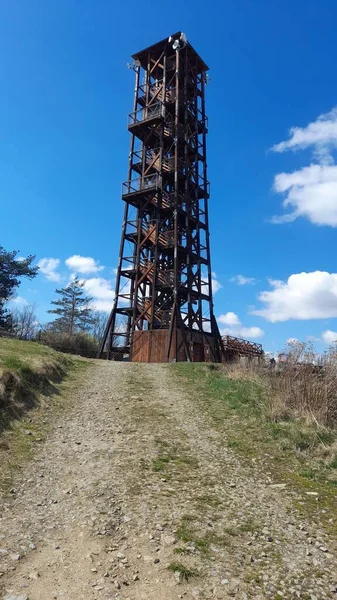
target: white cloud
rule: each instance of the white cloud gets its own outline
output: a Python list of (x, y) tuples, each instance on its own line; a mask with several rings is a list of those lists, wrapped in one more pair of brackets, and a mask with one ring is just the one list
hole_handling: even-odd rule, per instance
[(300, 341), (296, 338), (292, 337), (286, 340), (286, 343), (292, 345), (292, 344), (296, 344)]
[(212, 273), (213, 276), (211, 280), (212, 284), (212, 293), (214, 294), (218, 292), (222, 287), (222, 286), (218, 280), (217, 279), (215, 273)]
[(111, 282), (104, 278), (90, 278), (86, 280), (85, 279), (84, 288), (88, 295), (93, 298), (92, 305), (95, 310), (97, 310), (109, 313), (111, 311), (115, 294), (111, 286)]
[(91, 305), (94, 310), (110, 314), (110, 313), (112, 309), (112, 301), (106, 300), (93, 299)]
[(50, 258), (42, 258), (37, 264), (40, 270), (45, 276), (47, 280), (51, 281), (56, 282), (60, 281), (61, 277), (56, 271), (60, 263), (60, 259)]
[(260, 338), (264, 336), (264, 331), (259, 327), (255, 326), (247, 327), (241, 326), (237, 331), (236, 333), (229, 333), (229, 335), (235, 335), (249, 340), (250, 339), (256, 339)]
[(325, 343), (330, 345), (333, 344), (337, 343), (337, 332), (331, 331), (332, 330), (327, 330), (322, 333), (322, 339)]
[(262, 291), (259, 295), (259, 299), (265, 306), (260, 309), (254, 309), (252, 313), (263, 317), (270, 322), (280, 322), (292, 319), (302, 320), (313, 319), (320, 319), (332, 317), (337, 317), (337, 273), (331, 273), (323, 271), (316, 271), (312, 272), (304, 272), (291, 275), (286, 282), (275, 280), (270, 280), (269, 283), (274, 289), (267, 291)]
[(242, 325), (240, 320), (238, 316), (233, 312), (229, 312), (219, 316), (216, 320), (222, 325), (226, 325), (226, 327), (220, 327), (221, 335), (230, 335), (247, 339), (256, 339), (261, 337), (264, 335), (264, 331), (260, 328), (255, 326), (247, 327)]
[(20, 296), (16, 296), (15, 298), (11, 299), (11, 303), (17, 306), (27, 306), (28, 304), (27, 300), (24, 298)]
[(253, 285), (256, 283), (256, 279), (251, 277), (246, 277), (240, 274), (235, 276), (230, 279), (230, 282), (235, 283), (236, 283), (239, 285)]
[(240, 325), (240, 320), (238, 316), (238, 315), (233, 312), (227, 312), (226, 314), (220, 315), (217, 319), (219, 323), (232, 326), (235, 325)]
[(297, 127), (292, 127), (289, 132), (290, 136), (289, 140), (280, 142), (270, 149), (275, 152), (284, 152), (288, 150), (296, 151), (310, 147), (314, 147), (314, 152), (320, 163), (329, 164), (333, 162), (330, 151), (337, 147), (337, 107), (334, 107), (330, 112), (320, 115), (315, 121), (310, 123), (305, 128)]
[[(222, 286), (218, 280), (215, 272), (211, 272), (212, 291), (213, 295), (219, 291), (222, 287)], [(202, 273), (202, 280), (205, 282), (207, 281), (207, 283), (202, 284), (201, 288), (201, 292), (204, 294), (208, 294), (208, 273)]]
[(337, 106), (331, 111), (318, 117), (316, 121), (309, 123), (305, 128), (295, 127), (291, 128), (289, 139), (273, 146), (271, 150), (275, 152), (283, 152), (289, 150), (295, 151), (312, 147), (317, 164), (312, 164), (292, 173), (280, 173), (275, 177), (273, 188), (276, 193), (285, 194), (285, 198), (283, 202), (283, 207), (291, 211), (285, 214), (273, 217), (271, 222), (282, 223), (294, 221), (297, 217), (304, 217), (315, 224), (337, 227), (337, 169), (332, 153), (337, 147)]
[(297, 217), (304, 217), (313, 223), (319, 225), (328, 225), (333, 227), (337, 227), (337, 166), (325, 166), (314, 164), (292, 173), (281, 173), (277, 175), (274, 180), (274, 190), (278, 193), (286, 193), (286, 197), (282, 204), (285, 209), (291, 209), (291, 212), (280, 216), (273, 216), (272, 222), (277, 223), (281, 223), (294, 221)]
[(100, 266), (94, 258), (90, 257), (86, 257), (79, 255), (73, 255), (65, 260), (65, 264), (69, 267), (68, 268), (80, 273), (86, 274), (98, 272), (104, 269), (104, 266)]

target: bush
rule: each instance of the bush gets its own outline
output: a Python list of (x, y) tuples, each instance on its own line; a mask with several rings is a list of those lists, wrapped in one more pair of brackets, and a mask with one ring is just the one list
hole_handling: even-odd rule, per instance
[(39, 336), (39, 340), (40, 342), (49, 346), (58, 351), (66, 353), (75, 354), (90, 358), (94, 358), (97, 356), (98, 348), (98, 342), (91, 336), (83, 332), (80, 332), (72, 334), (49, 331), (42, 331)]
[(286, 362), (273, 372), (269, 374), (270, 396), (276, 418), (278, 409), (288, 411), (298, 417), (305, 418), (307, 422), (312, 422), (318, 425), (336, 427), (337, 421), (337, 366), (335, 352), (331, 351), (320, 359), (319, 363), (310, 361), (309, 352), (304, 357), (304, 362), (298, 362), (292, 355), (288, 353)]
[(311, 344), (296, 341), (289, 344), (285, 351), (280, 355), (282, 359), (273, 369), (268, 363), (252, 364), (245, 367), (240, 364), (227, 366), (225, 370), (230, 378), (255, 380), (263, 385), (268, 404), (266, 417), (275, 422), (284, 421), (295, 418), (303, 419), (308, 423), (323, 427), (337, 427), (337, 356), (336, 347), (331, 347), (328, 352), (320, 356), (315, 353)]

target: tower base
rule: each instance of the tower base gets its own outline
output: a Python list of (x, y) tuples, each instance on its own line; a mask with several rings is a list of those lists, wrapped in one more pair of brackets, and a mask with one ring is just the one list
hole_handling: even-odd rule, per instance
[[(214, 337), (209, 333), (192, 332), (184, 331), (184, 337), (181, 330), (175, 330), (170, 334), (169, 329), (159, 329), (161, 330), (143, 331), (138, 331), (134, 332), (131, 343), (130, 354), (130, 361), (135, 362), (157, 363), (174, 362), (172, 361), (185, 362), (189, 360), (193, 362), (220, 362), (219, 349)], [(187, 344), (190, 356), (187, 355), (186, 344)]]

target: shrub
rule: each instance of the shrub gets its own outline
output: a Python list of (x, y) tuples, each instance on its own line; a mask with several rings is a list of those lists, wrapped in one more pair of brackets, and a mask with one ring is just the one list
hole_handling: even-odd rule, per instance
[(336, 426), (337, 422), (337, 365), (335, 349), (331, 348), (329, 352), (320, 357), (314, 356), (311, 345), (302, 343), (299, 353), (294, 351), (293, 346), (285, 355), (287, 360), (270, 373), (268, 378), (271, 392), (270, 396), (273, 403), (279, 402), (281, 410), (290, 411), (296, 416), (303, 417), (308, 421), (325, 426)]
[(80, 332), (72, 334), (50, 331), (42, 331), (39, 336), (39, 341), (53, 348), (58, 351), (66, 353), (75, 354), (90, 358), (95, 358), (98, 350), (98, 342), (91, 336), (83, 332)]
[(315, 353), (310, 343), (292, 342), (281, 355), (282, 360), (273, 368), (267, 362), (262, 362), (258, 365), (252, 362), (245, 366), (240, 363), (223, 367), (228, 377), (239, 380), (246, 379), (262, 384), (267, 401), (266, 416), (271, 422), (286, 421), (293, 418), (303, 419), (308, 423), (313, 423), (318, 426), (336, 427), (337, 423), (337, 358), (336, 347), (331, 347), (328, 352), (320, 356)]

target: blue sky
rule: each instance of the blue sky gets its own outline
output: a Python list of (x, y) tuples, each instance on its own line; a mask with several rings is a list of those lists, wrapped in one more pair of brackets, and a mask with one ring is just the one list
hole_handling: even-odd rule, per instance
[[(114, 272), (117, 262), (122, 217), (121, 182), (126, 179), (128, 150), (127, 113), (132, 110), (133, 74), (126, 66), (131, 54), (181, 29), (191, 42), (210, 67), (211, 80), (207, 90), (209, 178), (211, 182), (210, 216), (212, 267), (221, 288), (215, 294), (215, 310), (222, 330), (257, 338), (272, 352), (282, 347), (288, 338), (315, 338), (318, 350), (337, 332), (337, 272), (334, 256), (337, 231), (337, 176), (335, 169), (337, 141), (337, 82), (334, 76), (337, 53), (335, 38), (337, 3), (332, 0), (235, 0), (207, 3), (188, 0), (169, 11), (167, 5), (149, 1), (117, 3), (104, 0), (29, 0), (1, 0), (0, 9), (0, 179), (1, 200), (0, 243), (7, 249), (19, 249), (22, 255), (35, 254), (38, 262), (45, 258), (38, 278), (22, 284), (18, 293), (26, 302), (38, 304), (38, 317), (43, 323), (55, 289), (65, 284), (73, 271), (88, 280), (87, 289), (96, 299), (97, 306), (108, 310), (113, 296)], [(255, 280), (243, 283), (237, 276)], [(288, 197), (288, 207), (281, 205)]]

